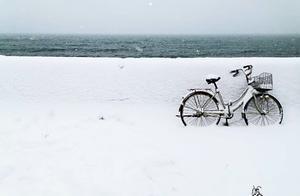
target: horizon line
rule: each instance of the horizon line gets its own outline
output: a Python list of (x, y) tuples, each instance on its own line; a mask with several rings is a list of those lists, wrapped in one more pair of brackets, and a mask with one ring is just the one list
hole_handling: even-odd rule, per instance
[(299, 35), (300, 37), (300, 33), (76, 33), (78, 32), (70, 33), (57, 33), (49, 32), (51, 33), (33, 32), (0, 32), (0, 35), (88, 35), (109, 36), (277, 36), (292, 35), (296, 36)]

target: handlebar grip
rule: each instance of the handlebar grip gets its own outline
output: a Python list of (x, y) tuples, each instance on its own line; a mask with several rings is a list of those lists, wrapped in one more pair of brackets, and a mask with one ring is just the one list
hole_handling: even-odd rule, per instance
[(235, 77), (239, 74), (239, 70), (237, 69), (238, 70), (233, 70), (229, 72), (234, 75), (232, 76)]
[(243, 66), (243, 68), (248, 69), (250, 69), (254, 66), (250, 65), (245, 65), (247, 66)]

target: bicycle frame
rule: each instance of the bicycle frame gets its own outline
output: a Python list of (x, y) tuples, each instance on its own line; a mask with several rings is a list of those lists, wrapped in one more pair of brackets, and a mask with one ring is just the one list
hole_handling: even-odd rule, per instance
[[(216, 87), (215, 91), (210, 90), (212, 96), (203, 106), (204, 109), (215, 97), (218, 101), (219, 110), (217, 111), (209, 111), (209, 114), (206, 115), (208, 115), (215, 114), (225, 118), (232, 118), (234, 112), (241, 107), (244, 108), (245, 104), (256, 94), (258, 94), (258, 91), (253, 88), (252, 86), (248, 85), (248, 86), (238, 98), (232, 102), (226, 103), (225, 103), (221, 94), (218, 88)], [(244, 113), (244, 110), (241, 112)]]

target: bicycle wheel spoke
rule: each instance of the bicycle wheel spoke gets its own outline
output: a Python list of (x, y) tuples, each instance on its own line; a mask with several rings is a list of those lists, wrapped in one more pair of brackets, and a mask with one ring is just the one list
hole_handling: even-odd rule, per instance
[(199, 106), (202, 107), (203, 107), (204, 103), (206, 99), (207, 98), (203, 95), (195, 95), (200, 97), (200, 101)]
[(188, 106), (184, 106), (189, 109), (197, 112), (198, 110), (190, 107)]
[(275, 121), (277, 120), (275, 120), (269, 116), (266, 115), (266, 120), (267, 120), (269, 124), (271, 124)]
[(186, 103), (190, 108), (194, 108), (194, 109), (198, 107), (191, 101), (189, 99), (187, 103)]
[(257, 120), (257, 124), (261, 126), (262, 122), (262, 117), (260, 115), (259, 118)]
[(248, 119), (251, 120), (252, 120), (256, 119), (260, 117), (260, 115), (248, 115)]
[(212, 117), (207, 117), (207, 120), (209, 124), (212, 124), (214, 122), (214, 118)]
[(190, 118), (186, 119), (187, 121), (187, 123), (192, 124), (192, 122), (196, 119), (194, 118)]
[(266, 125), (265, 116), (262, 116), (262, 125), (265, 126)]
[(255, 112), (248, 112), (245, 114), (250, 115), (256, 115), (261, 114), (257, 111)]
[(208, 125), (206, 119), (206, 118), (201, 117), (201, 118), (203, 121), (203, 126), (207, 126)]
[(260, 115), (252, 119), (252, 122), (254, 122), (258, 124), (259, 124), (260, 120), (261, 120), (261, 116)]
[[(271, 123), (270, 124), (274, 124), (276, 121), (278, 121), (279, 118), (278, 119), (275, 119), (275, 117), (273, 118), (271, 116), (266, 115), (266, 118), (268, 118), (270, 122), (271, 121)], [(278, 116), (278, 117), (280, 117)]]
[(196, 97), (198, 104), (199, 107), (201, 107), (201, 103), (200, 100), (201, 96), (200, 99), (198, 95), (194, 96)]
[(270, 119), (274, 121), (278, 120), (279, 118), (280, 120), (280, 117), (279, 113), (275, 113), (271, 114), (267, 114), (266, 116)]
[(195, 97), (194, 95), (193, 100), (197, 108), (199, 107), (198, 103), (196, 99), (196, 95)]

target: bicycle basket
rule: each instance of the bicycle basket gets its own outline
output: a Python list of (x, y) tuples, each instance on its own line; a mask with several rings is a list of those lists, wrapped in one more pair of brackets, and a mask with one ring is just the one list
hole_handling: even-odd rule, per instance
[(253, 83), (251, 84), (255, 89), (260, 90), (272, 90), (273, 88), (273, 82), (272, 75), (273, 74), (269, 73), (263, 72), (265, 73), (262, 73), (257, 76), (253, 77)]

